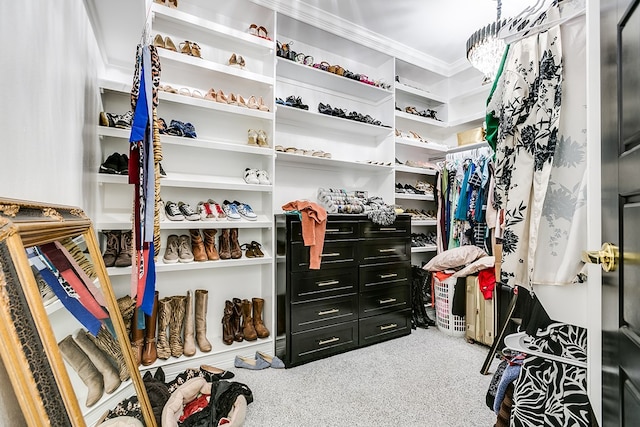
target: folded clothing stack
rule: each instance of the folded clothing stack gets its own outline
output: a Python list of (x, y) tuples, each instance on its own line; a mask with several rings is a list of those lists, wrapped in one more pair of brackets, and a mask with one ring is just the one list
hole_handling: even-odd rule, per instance
[(355, 214), (366, 214), (374, 223), (382, 225), (390, 225), (396, 220), (396, 213), (394, 207), (386, 204), (381, 197), (367, 197), (367, 192), (357, 191), (349, 192), (343, 189), (330, 189), (319, 188), (317, 195), (319, 203), (325, 208), (328, 213)]

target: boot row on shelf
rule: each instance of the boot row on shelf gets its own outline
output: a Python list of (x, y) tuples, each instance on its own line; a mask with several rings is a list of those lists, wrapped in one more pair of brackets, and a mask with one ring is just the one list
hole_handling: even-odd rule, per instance
[(271, 334), (264, 324), (262, 315), (264, 306), (264, 299), (258, 298), (254, 298), (250, 301), (247, 299), (233, 298), (232, 301), (225, 300), (224, 314), (222, 320), (222, 325), (223, 333), (222, 337), (224, 344), (231, 345), (233, 342), (252, 341), (258, 338), (266, 338)]
[(219, 230), (214, 229), (205, 229), (201, 231), (197, 229), (189, 229), (189, 235), (184, 234), (179, 236), (174, 234), (168, 236), (166, 248), (163, 258), (165, 263), (170, 264), (179, 262), (184, 263), (234, 259), (238, 259), (242, 257), (243, 253), (242, 247), (246, 247), (246, 255), (248, 258), (257, 257), (263, 257), (264, 255), (260, 249), (261, 245), (255, 241), (241, 245), (239, 244), (237, 228), (220, 230), (217, 248), (215, 237)]

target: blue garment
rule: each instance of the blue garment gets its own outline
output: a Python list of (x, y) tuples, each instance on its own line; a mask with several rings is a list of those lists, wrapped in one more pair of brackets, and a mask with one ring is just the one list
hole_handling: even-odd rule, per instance
[(460, 194), (457, 207), (455, 213), (455, 219), (463, 221), (467, 221), (467, 215), (469, 207), (469, 201), (470, 193), (468, 190), (468, 184), (469, 178), (473, 172), (474, 168), (473, 163), (470, 163), (465, 172), (463, 182), (460, 188)]
[(521, 368), (521, 364), (516, 364), (514, 365), (508, 365), (505, 369), (503, 373), (499, 384), (497, 389), (495, 398), (494, 403), (494, 412), (498, 414), (508, 386), (510, 384), (518, 378)]

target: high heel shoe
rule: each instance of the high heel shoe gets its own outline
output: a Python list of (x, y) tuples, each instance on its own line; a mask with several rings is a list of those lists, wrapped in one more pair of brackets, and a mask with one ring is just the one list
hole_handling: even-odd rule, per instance
[(157, 34), (154, 38), (153, 42), (153, 46), (159, 47), (162, 48), (166, 48), (165, 46), (165, 42), (163, 38), (160, 34)]
[(165, 37), (165, 48), (172, 51), (177, 52), (178, 50), (176, 46), (170, 37), (166, 36), (168, 37)]
[(228, 100), (226, 96), (223, 92), (222, 90), (221, 90), (217, 92), (216, 97), (216, 101), (222, 103), (228, 104)]
[(178, 0), (165, 0), (167, 1), (167, 5), (171, 8), (177, 8), (178, 6)]
[(258, 109), (262, 111), (269, 111), (269, 109), (264, 103), (262, 95), (261, 97), (259, 97), (258, 105)]
[(238, 95), (237, 98), (237, 102), (238, 106), (246, 108), (248, 108), (247, 104), (244, 98), (240, 95)]
[(231, 66), (236, 65), (240, 67), (240, 68), (244, 68), (245, 64), (245, 61), (243, 57), (239, 55), (237, 57), (235, 53), (233, 53), (229, 59), (227, 64)]
[(257, 133), (257, 140), (258, 146), (265, 147), (269, 147), (269, 145), (267, 141), (268, 138), (266, 133), (264, 130), (260, 129)]
[(205, 99), (213, 101), (216, 101), (216, 95), (217, 95), (214, 89), (212, 88), (205, 94), (204, 99)]
[(247, 103), (247, 107), (251, 109), (259, 109), (259, 106), (255, 97), (256, 96), (252, 96), (248, 99)]
[(231, 93), (227, 98), (228, 98), (228, 104), (231, 105), (237, 106), (238, 105), (237, 98), (235, 94)]

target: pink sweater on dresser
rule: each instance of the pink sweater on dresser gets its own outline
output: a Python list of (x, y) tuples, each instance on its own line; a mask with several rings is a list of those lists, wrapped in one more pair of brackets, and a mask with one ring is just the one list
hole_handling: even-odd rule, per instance
[(320, 267), (325, 235), (327, 214), (325, 209), (316, 203), (302, 200), (296, 200), (283, 205), (282, 209), (286, 211), (297, 210), (301, 212), (302, 220), (302, 233), (304, 245), (310, 247), (310, 262), (309, 269), (319, 269)]

